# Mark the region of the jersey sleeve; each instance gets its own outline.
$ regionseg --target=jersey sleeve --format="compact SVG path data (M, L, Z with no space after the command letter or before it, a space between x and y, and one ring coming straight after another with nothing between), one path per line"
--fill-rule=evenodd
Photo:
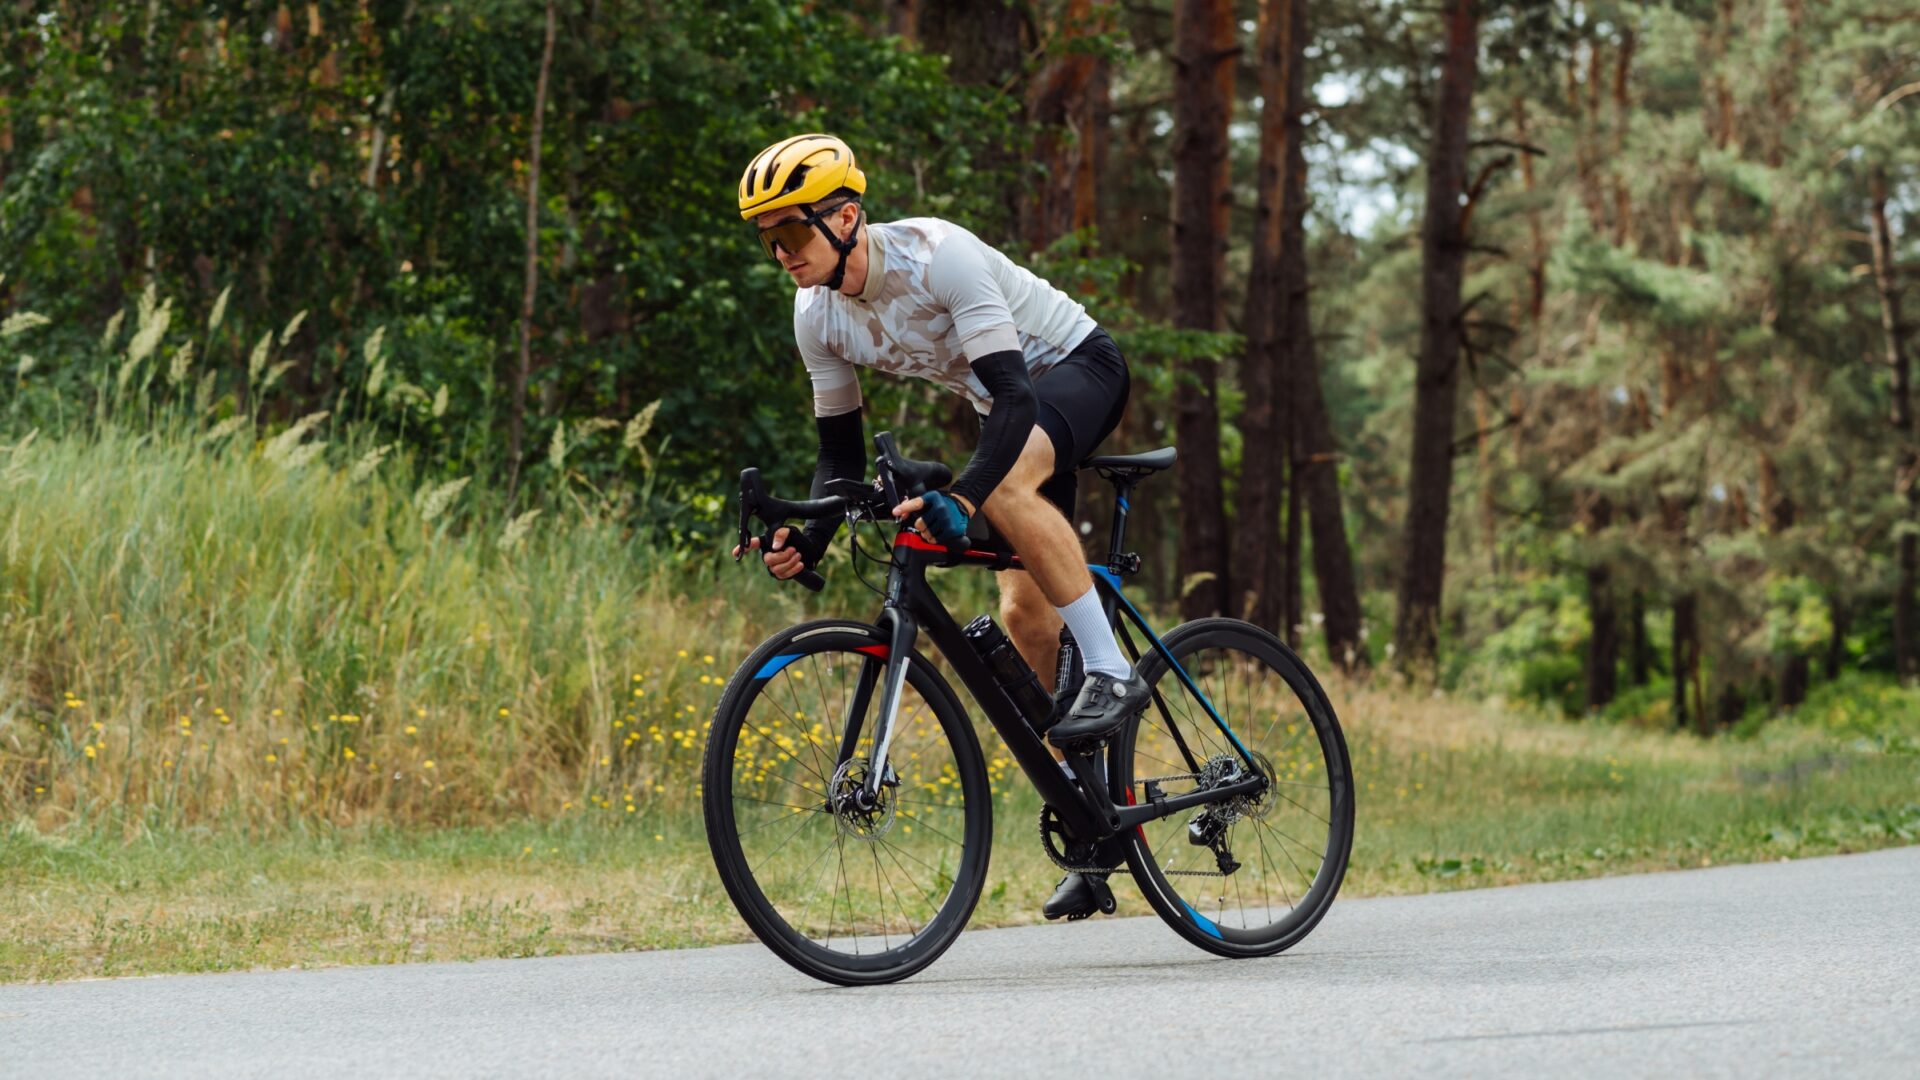
M985 257L985 245L966 232L957 232L943 240L929 261L926 284L936 300L947 308L964 353L970 363L999 352L1020 351L1021 346L1009 304Z
M795 340L812 383L815 417L839 416L860 409L863 400L854 364L827 348L814 324L798 301L797 295L794 319Z

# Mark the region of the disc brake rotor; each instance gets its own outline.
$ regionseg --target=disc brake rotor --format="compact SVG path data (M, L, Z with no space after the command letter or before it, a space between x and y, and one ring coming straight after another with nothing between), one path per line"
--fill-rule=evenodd
M872 764L866 758L853 758L837 767L829 785L829 809L841 834L868 843L875 842L889 833L894 825L897 806L895 798L898 780L890 777L883 779L875 796L867 795L866 786Z

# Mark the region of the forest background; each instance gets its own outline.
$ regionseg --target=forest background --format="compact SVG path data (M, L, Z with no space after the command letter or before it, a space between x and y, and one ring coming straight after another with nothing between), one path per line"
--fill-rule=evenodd
M790 286L733 210L737 174L755 151L788 133L832 130L860 154L873 221L928 213L960 222L1083 300L1130 357L1135 394L1111 450L1179 446L1179 469L1141 489L1132 519L1146 596L1166 615L1242 614L1284 635L1373 712L1418 718L1429 690L1553 724L1598 723L1667 740L1633 746L1723 779L1733 767L1833 773L1914 750L1920 480L1904 303L1920 275L1920 16L1894 0L1445 0L880 1L871 3L337 0L308 3L0 2L0 818L17 822L6 867L62 866L45 837L409 824L535 828L526 856L572 813L672 823L687 817L682 777L727 666L767 629L806 610L859 611L871 603L840 549L818 600L730 566L731 497L747 464L798 493L814 464L807 381L791 343ZM968 411L927 384L867 378L868 430L894 429L918 456L961 460L975 433ZM1382 854L1414 880L1542 860L1464 853L1427 834ZM1874 803L1826 845L1914 838L1920 809ZM1767 728L1800 731L1759 762L1671 741L1765 739ZM1595 788L1621 793L1613 735L1598 735ZM1078 521L1104 536L1100 486L1084 484ZM1442 746L1394 744L1410 770ZM1772 819L1735 847L1777 843ZM23 971L68 971L39 952Z

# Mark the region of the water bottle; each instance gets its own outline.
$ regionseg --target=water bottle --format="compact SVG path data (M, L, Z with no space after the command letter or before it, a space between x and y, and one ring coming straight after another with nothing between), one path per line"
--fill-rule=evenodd
M1062 708L1068 707L1074 699L1084 678L1084 673L1077 645L1069 629L1063 626L1060 632L1060 652L1056 670L1055 691L1056 700L1067 702Z
M988 667L996 682L1036 731L1044 731L1052 718L1054 701L1042 688L1034 673L990 615L980 615L963 627L963 633Z

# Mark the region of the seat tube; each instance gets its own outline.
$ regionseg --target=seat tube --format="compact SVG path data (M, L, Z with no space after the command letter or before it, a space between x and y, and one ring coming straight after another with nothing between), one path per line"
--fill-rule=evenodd
M1116 504L1110 532L1109 559L1121 553L1124 541L1126 520L1130 512L1130 501L1134 485L1128 482L1121 481L1116 483Z
M889 604L880 617L890 623L888 665L884 680L885 688L879 712L880 726L874 733L875 748L865 785L869 794L877 797L880 785L888 770L888 752L903 691L907 668L917 637L917 622L902 607Z

